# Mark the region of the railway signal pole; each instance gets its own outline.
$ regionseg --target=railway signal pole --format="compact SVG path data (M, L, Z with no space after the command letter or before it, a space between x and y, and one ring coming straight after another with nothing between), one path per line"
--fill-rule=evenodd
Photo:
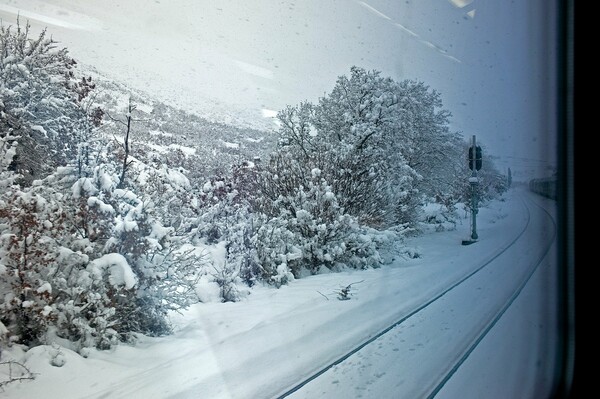
M472 144L469 150L469 167L472 171L469 180L471 191L471 209L472 219L470 240L463 240L462 245L469 245L477 241L478 237L477 230L476 216L478 212L478 192L477 188L479 183L477 175L477 171L481 169L482 165L482 151L480 146L477 146L476 137L474 134L472 137Z

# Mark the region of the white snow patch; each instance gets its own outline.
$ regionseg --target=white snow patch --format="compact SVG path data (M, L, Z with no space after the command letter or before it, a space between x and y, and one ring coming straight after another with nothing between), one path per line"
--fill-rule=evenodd
M133 288L137 283L137 278L124 256L117 253L109 253L91 262L87 269L92 273L99 277L101 277L103 270L109 270L109 282L115 287L124 286L128 289Z
M181 187L187 189L191 188L191 184L189 180L185 175L185 174L177 170L173 169L168 169L167 172L167 176L169 181L173 184L179 187Z
M205 249L213 263L214 267L218 270L222 269L226 263L227 253L227 244L224 240L214 245L206 246Z
M168 148L182 151L185 155L195 155L196 153L196 149L194 148L176 144L170 144L168 147Z
M114 208L109 204L107 204L98 198L94 196L90 196L92 197L89 197L87 203L88 207L92 208L97 206L99 211L106 214L113 214L114 212Z
M33 306L35 303L35 302L30 300L26 300L21 303L21 307L25 308L29 308Z
M203 303L221 303L220 289L219 285L208 276L203 276L199 281L196 287L195 292L199 299Z
M157 152L161 154L168 152L168 147L152 143L148 142L147 142L143 144L151 148Z
M52 287L50 283L49 282L45 282L35 291L38 293L42 293L46 292L48 293L52 293Z
M150 114L153 110L154 109L152 105L146 104L142 102L136 104L136 110L137 110Z
M151 237L160 240L167 236L168 235L173 232L173 228L171 227L165 227L163 226L159 223L155 223L152 225L151 236Z
M151 135L156 136L169 137L173 137L173 134L171 133L155 130L150 130L148 133Z
M0 321L0 337L1 337L9 333L9 332L5 325Z
M32 130L41 132L42 133L46 136L47 136L47 132L46 131L42 126L38 125L32 125L31 128Z
M231 148L236 149L240 147L240 144L238 143L233 143L222 140L220 140L226 148Z
M325 200L332 201L336 198L334 193L330 191L327 191L324 195L323 197Z
M273 110L264 108L260 110L262 111L261 112L262 116L266 118L274 118L277 116L278 112L278 111Z

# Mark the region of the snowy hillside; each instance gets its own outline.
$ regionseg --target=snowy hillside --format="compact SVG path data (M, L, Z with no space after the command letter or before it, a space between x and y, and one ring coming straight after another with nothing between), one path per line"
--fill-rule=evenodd
M169 104L217 122L272 129L274 113L286 106L307 99L313 101L330 87L335 78L353 65L382 69L389 73L393 71L393 63L386 62L386 47L376 44L385 40L388 29L377 26L378 18L359 2L342 3L313 1L286 1L270 3L259 0L240 1L127 1L111 0L85 3L67 0L40 1L36 0L9 0L0 3L0 15L4 21L13 21L17 13L30 20L35 28L49 27L56 39L68 47L76 58L86 65L92 65L111 79L126 83L135 89L147 91ZM332 24L328 15L343 14L345 20ZM345 46L333 44L344 40Z
M228 173L231 165L257 159L266 159L276 144L276 136L273 129L259 130L210 121L194 113L185 112L142 90L137 90L124 84L110 80L90 67L82 67L82 75L91 77L96 85L96 93L91 104L95 107L101 107L110 117L104 117L105 125L102 129L103 134L109 137L122 137L125 131L122 125L115 123L109 118L122 119L126 113L129 98L136 107L134 115L135 119L132 125L132 151L146 161L153 157L168 166L184 167L187 171L187 175L195 185L202 185L214 176L223 176Z

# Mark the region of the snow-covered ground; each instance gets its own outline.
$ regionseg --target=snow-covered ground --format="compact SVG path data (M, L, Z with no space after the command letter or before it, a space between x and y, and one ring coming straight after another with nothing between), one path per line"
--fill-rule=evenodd
M427 308L306 386L291 397L319 398L377 397L382 398L411 397L435 384L476 333L523 279L529 267L538 260L552 237L553 221L531 201L539 202L552 213L554 204L523 192L510 192L506 201L493 202L479 212L479 243L463 247L460 242L470 232L467 218L453 231L433 232L411 239L407 244L417 249L421 257L411 259L402 257L379 269L318 275L297 280L279 289L256 286L242 302L198 304L182 315L174 315L175 335L158 338L141 337L135 346L121 345L110 351L91 350L87 358L60 347L42 346L23 354L16 348L2 354L24 362L36 376L35 380L9 384L2 394L12 398L267 398L277 396L401 318L497 255L523 232L514 244L480 273ZM551 251L520 296L473 354L440 393L440 397L530 397L529 393L546 385L548 370L552 369L554 341L552 297L554 257ZM341 287L356 282L351 300L339 301L335 294ZM62 367L51 366L59 358Z

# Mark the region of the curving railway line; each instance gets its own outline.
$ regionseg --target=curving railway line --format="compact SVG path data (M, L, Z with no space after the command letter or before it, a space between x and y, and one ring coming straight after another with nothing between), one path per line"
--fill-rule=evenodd
M434 398L439 394L515 302L540 267L548 262L556 239L557 229L553 214L531 198L522 198L527 214L526 223L514 238L492 256L439 294L412 310L390 325L322 367L316 372L283 391L276 398L354 397L386 397L384 392L390 394L389 387L393 386L393 397L409 397ZM377 363L377 357L386 357L379 370ZM417 375L410 381L404 381L402 375ZM365 389L364 382L370 373L373 377ZM423 368L415 374L415 368ZM539 242L533 247L531 242ZM548 362L554 361L549 357Z

